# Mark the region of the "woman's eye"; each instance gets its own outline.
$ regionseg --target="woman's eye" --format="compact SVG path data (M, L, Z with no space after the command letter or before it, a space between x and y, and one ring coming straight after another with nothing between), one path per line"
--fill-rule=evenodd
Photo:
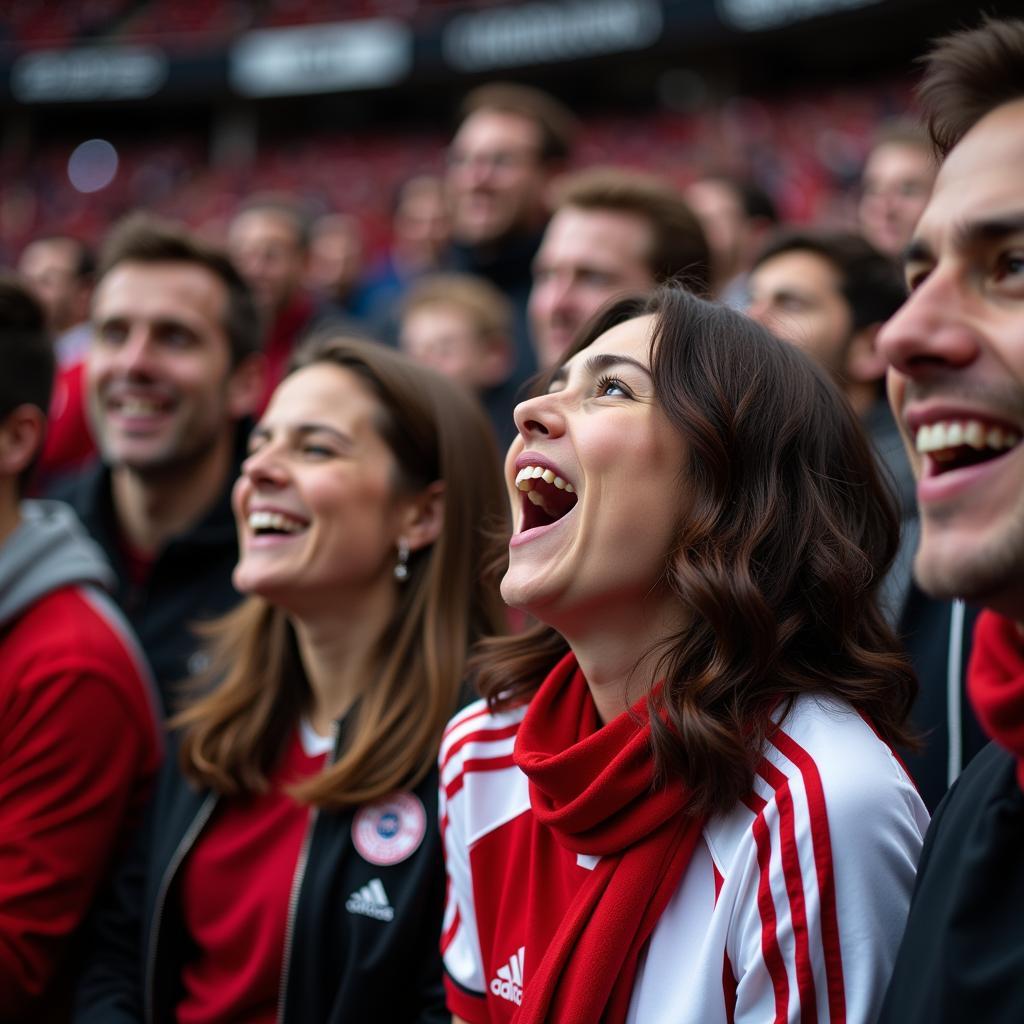
M334 453L328 448L320 445L310 444L305 444L302 449L303 454L319 458L324 458L329 457Z
M596 392L599 396L628 397L630 393L628 388L618 379L611 377L603 377L596 383Z

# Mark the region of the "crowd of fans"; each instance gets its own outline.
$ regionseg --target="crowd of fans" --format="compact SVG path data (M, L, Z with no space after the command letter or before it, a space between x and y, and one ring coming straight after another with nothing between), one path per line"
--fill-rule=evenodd
M938 44L922 87L931 130L845 98L736 106L716 115L585 124L558 99L532 87L495 81L469 92L440 160L433 140L298 152L276 169L193 172L178 150L156 203L128 214L137 167L113 205L77 209L43 180L4 186L3 206L22 211L0 297L0 875L0 1020L159 1021L852 1020L1019 1021L1024 998L1017 933L1022 800L1020 683L1019 500L984 475L1020 456L1021 190L1019 184L1024 23L990 21ZM924 882L910 901L929 812L945 824L925 842ZM973 526L1002 545L972 569ZM581 525L563 551L551 540L568 521ZM1000 871L1009 894L1003 907L990 881Z

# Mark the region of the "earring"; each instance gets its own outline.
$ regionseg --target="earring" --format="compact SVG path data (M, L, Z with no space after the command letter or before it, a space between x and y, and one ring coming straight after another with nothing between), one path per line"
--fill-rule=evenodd
M397 562L394 568L393 573L396 580L403 582L407 580L409 573L408 565L409 549L408 542L404 539L400 539L398 543L398 555Z

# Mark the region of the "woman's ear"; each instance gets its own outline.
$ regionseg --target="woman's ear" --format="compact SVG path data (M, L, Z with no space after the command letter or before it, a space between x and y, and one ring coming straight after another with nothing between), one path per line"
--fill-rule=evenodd
M445 510L445 484L441 481L435 481L410 499L403 514L400 536L407 544L410 551L416 551L429 545L437 539L443 527Z

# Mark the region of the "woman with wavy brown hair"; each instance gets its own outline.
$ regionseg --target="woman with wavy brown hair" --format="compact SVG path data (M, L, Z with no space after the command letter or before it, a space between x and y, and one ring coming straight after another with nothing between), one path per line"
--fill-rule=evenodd
M475 664L482 700L454 717L441 748L441 792L449 891L443 939L449 1006L458 1022L584 1022L871 1021L877 1012L907 909L927 813L890 746L908 740L904 725L916 684L877 603L879 585L896 548L897 514L852 411L806 357L737 313L670 288L647 300L623 300L606 309L535 396L516 407L517 439L505 460L514 524L501 590L506 602L540 620L527 635L485 642Z
M161 777L142 847L119 875L117 893L99 919L98 941L79 993L78 1020L209 1022L447 1022L437 946L445 887L437 818L437 751L445 724L458 707L469 645L502 629L504 613L496 587L483 581L479 567L493 557L494 533L507 522L498 458L484 413L457 386L380 345L329 338L303 350L256 427L233 497L241 550L233 582L248 599L211 630L212 662L205 692L174 719L179 751Z

